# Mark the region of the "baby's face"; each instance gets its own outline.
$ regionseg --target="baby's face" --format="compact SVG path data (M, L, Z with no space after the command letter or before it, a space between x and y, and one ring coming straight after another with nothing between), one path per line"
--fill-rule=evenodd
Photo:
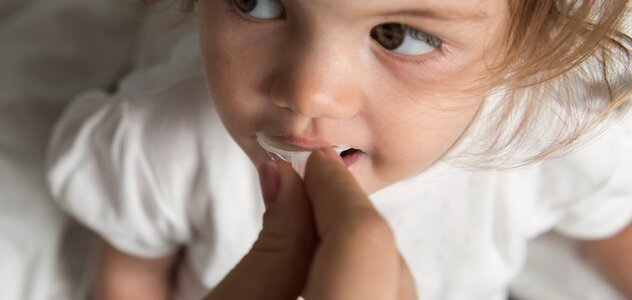
M343 153L344 160L365 190L370 193L429 167L451 148L471 122L485 95L485 90L471 88L489 75L486 66L499 57L504 46L508 14L507 0L201 0L199 8L203 56L210 92L220 115L230 134L257 165L272 157L257 141L258 134L281 149L309 149L324 146L344 146L354 148Z

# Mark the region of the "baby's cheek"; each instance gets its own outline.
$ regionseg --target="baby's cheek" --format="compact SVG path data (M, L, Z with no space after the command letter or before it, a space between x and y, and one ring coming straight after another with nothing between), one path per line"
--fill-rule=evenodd
M390 133L384 133L380 143L381 147L376 153L376 165L381 165L385 174L392 174L400 179L413 175L429 167L444 155L459 139L468 126L470 121L475 113L468 110L448 117L431 118L418 115L417 122L410 121L406 127L391 128ZM420 122L420 118L426 121Z

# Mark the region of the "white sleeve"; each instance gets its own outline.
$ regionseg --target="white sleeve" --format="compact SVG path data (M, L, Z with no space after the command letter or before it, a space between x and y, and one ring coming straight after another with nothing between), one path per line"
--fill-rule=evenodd
M88 227L96 232L118 249L131 254L144 257L159 257L169 254L186 242L190 235L190 231L186 215L186 200L174 193L163 166L157 165L164 157L156 157L155 152L164 153L163 149L150 149L161 147L161 141L155 142L155 134L151 132L144 115L135 107L139 104L127 100L125 95L111 97L99 92L92 92L79 97L66 111L56 127L49 148L49 159L48 180L54 197L63 209Z
M564 212L554 226L555 230L565 235L579 239L599 239L613 236L628 225L632 219L632 125L629 115L627 120L623 120L601 137L584 149L570 156L567 161L575 167L567 175L570 180L579 176L591 179L591 183L587 184L576 182L576 186L569 187L575 191L580 191L586 186L590 186L590 191L582 194L576 194L571 199L570 205L564 207Z
M184 36L174 47L169 61L134 72L120 83L118 93L112 97L100 92L91 92L80 96L72 103L55 126L48 150L48 180L53 197L63 209L122 251L145 257L157 257L169 254L190 240L192 228L189 215L203 195L194 189L203 185L200 169L203 164L199 137L208 125L202 123L210 106L199 59L197 34L193 32Z

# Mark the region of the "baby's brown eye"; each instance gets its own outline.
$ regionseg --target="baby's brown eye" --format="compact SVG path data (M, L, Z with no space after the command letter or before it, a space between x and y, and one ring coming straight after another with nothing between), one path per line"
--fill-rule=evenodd
M251 12L257 5L257 0L235 0L236 3L239 9L246 13Z
M390 51L407 56L420 56L432 52L432 51L441 47L443 42L442 40L427 33L399 23L387 23L376 26L370 31L370 36L384 48Z
M281 19L284 15L284 8L280 0L231 0L235 2L236 9L238 9L243 13L253 18L261 20L268 20Z
M389 23L376 26L371 31L371 37L379 43L380 45L389 50L394 50L401 46L404 42L406 37L407 29L404 25L396 23Z

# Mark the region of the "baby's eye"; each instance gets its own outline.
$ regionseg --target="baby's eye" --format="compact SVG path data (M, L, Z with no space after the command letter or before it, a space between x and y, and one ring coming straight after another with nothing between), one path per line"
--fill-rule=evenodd
M279 0L234 0L236 7L244 13L254 18L259 19L275 19L279 18L283 16L284 10L282 5Z
M382 24L375 27L371 30L371 37L379 43L382 47L400 54L410 56L418 56L428 53L441 46L442 41L438 38L398 23L389 23L387 24Z

